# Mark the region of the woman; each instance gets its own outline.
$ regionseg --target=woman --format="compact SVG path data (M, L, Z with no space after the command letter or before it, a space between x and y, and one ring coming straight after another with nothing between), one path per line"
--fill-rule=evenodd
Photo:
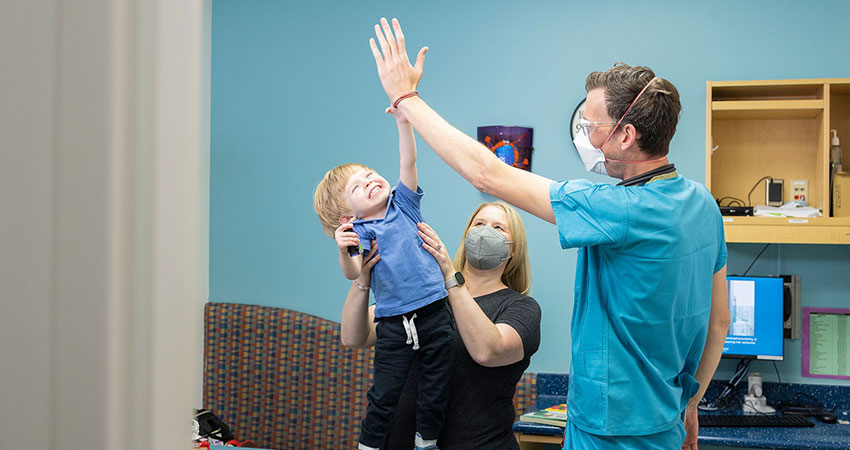
M451 376L445 424L438 440L440 450L503 449L519 449L512 430L515 413L512 402L516 384L529 365L531 355L537 351L540 338L540 307L534 299L525 295L530 289L531 278L524 224L515 209L501 202L481 204L473 213L466 226L463 239L453 261L435 231L423 223L419 225L424 248L434 256L447 280L455 276L457 266L461 271L466 283L448 289L448 298L457 326L455 339L456 355ZM370 282L370 268L381 259L373 252L374 256L364 264L364 269L349 291L342 311L341 336L343 344L350 347L367 348L375 344L374 305L370 306L367 287ZM416 385L419 371L415 361L393 417L382 450L413 449L416 430Z

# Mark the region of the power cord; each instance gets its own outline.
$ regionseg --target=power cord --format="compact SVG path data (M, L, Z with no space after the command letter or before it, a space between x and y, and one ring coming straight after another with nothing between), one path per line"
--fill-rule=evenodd
M776 361L772 361L773 365L774 368L778 379L778 383L782 384L781 380L781 377L778 370L777 366Z
M742 200L735 197L728 196L724 196L717 200L718 206L723 206L722 204L723 200L729 199L729 201L726 206L731 206L734 204L732 203L737 203L738 206L742 207L746 206Z
M749 271L753 266L755 263L764 252L771 244L769 243L765 245L765 246L758 254L741 276L746 276Z
M734 391L735 389L748 372L753 359L741 359L738 363L735 372L728 382L714 400L699 405L698 409L705 411L721 411L730 407L730 397L735 397Z
M753 206L751 200L751 195L752 193L759 184L760 183L765 180L771 180L772 182L773 178L770 176L767 176L763 177L757 181L749 192L747 198L748 202L748 206Z

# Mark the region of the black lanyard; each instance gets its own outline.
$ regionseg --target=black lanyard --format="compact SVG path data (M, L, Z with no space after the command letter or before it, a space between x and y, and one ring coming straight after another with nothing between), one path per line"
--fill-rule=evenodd
M625 180L621 181L617 186L631 186L642 185L648 182L657 176L674 173L676 169L674 164L671 163Z

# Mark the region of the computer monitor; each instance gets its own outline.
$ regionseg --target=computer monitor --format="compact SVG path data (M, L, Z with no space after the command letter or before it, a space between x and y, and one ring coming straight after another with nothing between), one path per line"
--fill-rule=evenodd
M723 349L723 357L734 358L749 358L771 360L783 360L783 278L777 277L727 276L727 289L731 321Z

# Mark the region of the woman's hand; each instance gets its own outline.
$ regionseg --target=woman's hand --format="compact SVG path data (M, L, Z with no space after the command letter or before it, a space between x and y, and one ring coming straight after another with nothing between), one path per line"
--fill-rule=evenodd
M380 255L378 252L377 242L374 238L371 242L371 251L369 252L368 259L364 260L360 274L360 276L354 281L363 286L370 286L371 278L371 270L378 261L380 261Z
M456 272L451 257L436 232L423 221L417 224L419 229L418 234L424 241L422 245L435 259L438 263L445 279Z

